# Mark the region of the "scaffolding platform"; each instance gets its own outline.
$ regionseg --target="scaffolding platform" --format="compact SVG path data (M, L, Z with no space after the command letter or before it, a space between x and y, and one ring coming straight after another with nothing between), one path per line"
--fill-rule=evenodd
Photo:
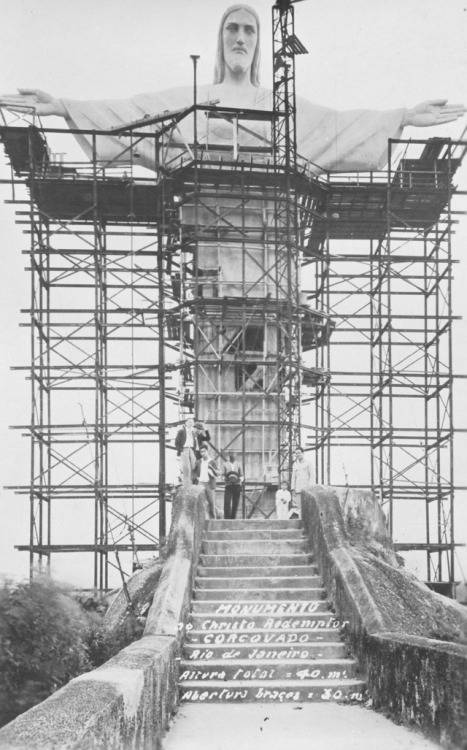
M426 554L427 578L434 586L453 581L454 527L452 513L454 493L452 398L452 239L456 190L453 180L467 145L437 138L419 142L397 141L390 145L388 170L376 173L327 174L308 164L272 161L266 149L236 155L187 147L187 153L169 168L148 172L105 162L53 162L47 142L47 128L1 126L0 137L11 166L12 202L30 240L31 307L27 311L31 333L32 363L28 370L33 389L34 421L21 429L32 437L31 483L14 489L31 497L31 536L27 546L32 561L46 562L57 552L94 553L94 586L107 589L113 553L157 552L165 519L159 515L172 490L165 477L164 453L171 429L199 403L205 405L217 442L227 423L229 436L219 454L234 443L252 465L258 457L244 438L248 431L259 444L271 424L278 424L276 443L264 451L267 475L281 451L289 458L292 444L302 441L313 454L317 483L336 484L332 458L342 447L357 451L370 468L366 485L379 495L401 550ZM94 503L94 542L52 544L50 506L71 499ZM421 500L426 508L424 540L398 539L404 503ZM83 401L83 419L54 420L51 398L59 400L61 391ZM254 480L243 498L243 514L270 513L271 489L266 503ZM157 453L150 475L115 482L115 465L148 465ZM219 258L229 253L240 278L219 274ZM263 271L250 281L258 246L266 247ZM310 284L304 303L298 276L302 265ZM349 348L361 352L359 369L347 365ZM421 418L407 425L408 403ZM148 361L143 345L152 347L154 362Z
M203 153L199 164L186 163L171 172L170 181L139 178L135 179L123 174L117 177L106 175L105 164L99 165L98 180L78 166L57 165L50 162L45 139L38 128L0 127L0 138L16 176L26 180L38 210L53 219L73 220L86 218L90 211L97 212L101 220L112 222L154 223L161 220L163 212L162 201L185 200L195 179L203 183L205 199L209 197L209 185L215 191L222 187L224 198L236 197L241 186L253 200L258 189L258 199L264 199L266 190L273 194L284 183L284 171L278 172L272 163L261 164L224 160L211 160L209 152ZM417 159L402 159L393 175L389 194L386 174L363 174L353 179L340 180L335 174L329 180L305 171L291 172L291 187L310 202L301 208L313 214L313 239L303 251L311 253L322 246L325 239L382 239L389 229L427 229L439 221L448 201L453 177L460 163L459 159L437 158L439 149L434 151L431 142ZM31 159L34 166L31 176Z

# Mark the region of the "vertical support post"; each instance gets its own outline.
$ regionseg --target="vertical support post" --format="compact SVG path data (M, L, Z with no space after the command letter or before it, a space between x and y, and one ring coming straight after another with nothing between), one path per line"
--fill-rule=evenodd
M164 270L163 266L165 234L165 223L164 221L157 226L157 270L158 292L158 311L157 315L158 327L158 368L159 390L159 416L158 420L159 454L158 488L159 502L159 550L166 536L166 495L165 491L166 479L165 440L166 411L165 406L165 334L164 305L165 301L164 284ZM166 198L164 187L165 181L161 189L161 213L163 218Z
M298 233L296 193L292 185L291 177L296 168L296 128L295 119L296 109L295 86L295 51L291 44L294 39L294 7L288 3L276 3L272 10L273 42L273 139L274 165L278 186L275 192L275 236L277 259L277 293L276 297L278 308L278 368L279 372L278 391L278 464L279 484L285 471L290 477L294 447L300 438L300 362L301 328L298 277L294 270L298 262L297 243Z
M391 280L392 272L391 244L392 216L392 157L392 140L389 138L388 145L387 205L386 214L387 225L386 230L386 241L384 275L384 279L386 311L384 327L386 336L386 344L384 348L384 360L382 394L384 400L384 391L387 387L387 441L388 445L387 460L387 487L385 491L388 499L389 515L389 531L391 536L393 535L394 515L394 489L393 485L394 463L394 424L393 401L393 373L392 369L393 355L392 351L393 335L392 329L393 325L392 314L392 284ZM381 419L384 419L385 409L381 409ZM383 330L380 335L383 339Z
M30 430L30 485L29 500L30 504L29 515L29 576L32 581L34 570L34 550L36 525L35 516L36 494L36 427L37 423L36 416L36 390L39 386L36 369L36 297L35 293L37 272L35 254L35 232L34 209L35 186L34 175L34 154L31 129L28 135L30 189L29 193L30 255L31 273L30 285L30 321L31 395ZM42 498L42 490L39 485L39 498ZM43 481L39 475L38 482Z
M452 175L452 144L448 142L448 147L447 159L448 163L447 176L447 189L448 193L447 208L448 233L447 244L447 284L448 348L448 383L447 412L449 436L448 440L449 464L449 533L448 567L449 581L454 590L455 578L455 527L454 478L454 406L453 399L454 395L453 382L453 343L452 328L453 316L452 293L452 198L453 194Z
M108 552L107 548L108 534L108 510L107 457L108 439L106 421L106 403L107 399L106 348L107 325L106 316L105 245L103 239L104 234L99 204L96 133L92 134L92 208L94 239L94 376L95 397L94 418L94 486L95 518L94 587L102 592L108 585Z
M429 348L430 344L429 317L430 276L428 270L429 266L428 241L425 235L423 241L423 277L424 299L424 410L424 450L426 458L424 464L424 492L425 514L425 537L427 545L426 556L426 580L431 581L432 574L431 567L431 556L430 552L431 536L430 511L430 479L429 456L429 434L430 406L430 377L429 373L430 363Z
M195 160L198 158L198 138L197 115L197 63L200 56L195 54L190 54L193 64L193 100L194 110L193 117L194 115L193 126L194 129L193 134L193 143L194 147L193 149Z

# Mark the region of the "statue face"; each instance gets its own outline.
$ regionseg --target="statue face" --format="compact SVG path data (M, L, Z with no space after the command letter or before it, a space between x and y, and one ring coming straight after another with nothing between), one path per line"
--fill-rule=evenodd
M225 20L223 30L223 47L225 64L234 74L243 73L249 70L251 66L257 42L257 30L255 18L246 10L239 10L231 13Z

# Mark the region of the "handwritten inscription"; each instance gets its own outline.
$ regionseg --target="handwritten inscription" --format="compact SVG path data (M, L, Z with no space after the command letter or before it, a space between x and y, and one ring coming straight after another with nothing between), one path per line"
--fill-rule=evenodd
M320 618L290 619L268 618L262 621L261 627L268 630L272 629L279 630L308 629L312 630L326 628L340 629L341 623L332 616ZM206 618L200 623L200 630L226 631L251 630L255 630L258 626L255 620L218 620L214 618ZM190 631L193 627L190 623L186 629Z
M216 669L201 668L185 669L180 674L180 681L207 680L257 680L292 679L296 680L341 679L347 679L347 670L342 670L317 667L313 668L308 667L304 668L299 664L284 669L284 665L272 666L246 667L242 666L236 667L232 665L228 666L224 669L220 668Z
M226 680L226 675L225 671L221 669L217 670L203 671L205 670L192 669L194 670L185 670L181 673L179 677L180 681L199 680Z
M250 660L290 660L304 660L312 658L322 658L322 654L314 652L313 650L306 648L271 649L257 648L251 648L245 652L235 648L222 651L216 657L227 661L233 659L244 658ZM188 658L192 660L204 660L208 661L214 658L214 650L198 648L191 651Z
M322 603L318 600L312 601L271 602L251 603L233 603L226 602L222 603L215 609L215 613L219 615L241 615L274 614L278 615L315 613Z
M349 692L345 690L329 688L303 689L270 689L262 686L254 689L244 688L222 688L205 690L201 689L184 689L181 694L181 701L186 702L205 702L224 701L228 702L243 701L250 697L254 700L277 702L300 702L308 700L339 701L341 700L359 702L363 700L363 693L357 690Z
M183 690L181 697L181 701L187 701L198 702L223 700L228 701L240 701L245 700L248 696L248 689L231 689L223 688L219 690L204 691L199 689L189 690Z
M207 632L200 635L190 636L191 641L207 645L262 644L300 644L316 642L321 640L325 640L327 636L324 630L319 636L314 631L298 633L296 632L283 631L277 632L272 631L259 633L251 632Z

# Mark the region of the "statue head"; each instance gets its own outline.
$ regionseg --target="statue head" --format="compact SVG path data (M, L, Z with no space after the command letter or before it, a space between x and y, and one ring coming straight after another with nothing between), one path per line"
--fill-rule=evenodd
M251 51L247 48L249 43L245 44L244 60L239 59L238 64L243 65L248 64L250 69L250 81L255 86L259 86L260 39L260 23L259 18L255 10L246 4L241 3L230 6L224 13L221 19L218 35L218 41L214 77L214 84L220 83L224 80L226 65L230 67L236 62L232 59L233 53L225 47L229 44L229 37L238 22L245 23L253 28L256 42Z

